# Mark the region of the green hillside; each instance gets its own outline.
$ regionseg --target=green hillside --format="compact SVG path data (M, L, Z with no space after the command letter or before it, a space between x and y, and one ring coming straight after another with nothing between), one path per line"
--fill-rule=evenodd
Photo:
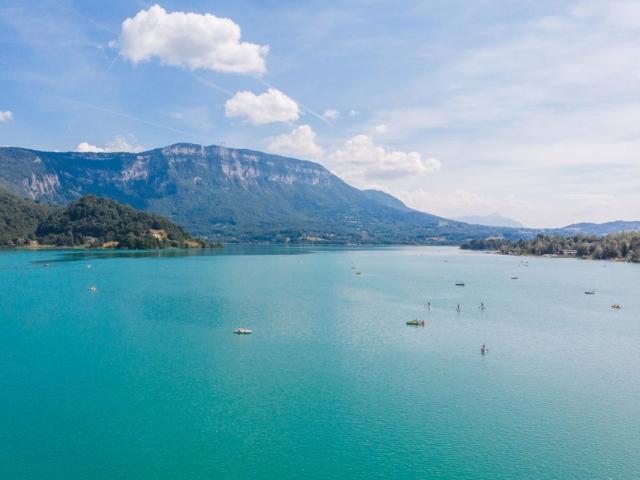
M39 204L31 200L22 198L0 189L0 246L5 247L47 246L66 247L118 248L139 249L178 247L203 247L207 244L199 239L194 239L181 228L163 217L139 211L110 199L101 198L91 195L86 195L64 207Z

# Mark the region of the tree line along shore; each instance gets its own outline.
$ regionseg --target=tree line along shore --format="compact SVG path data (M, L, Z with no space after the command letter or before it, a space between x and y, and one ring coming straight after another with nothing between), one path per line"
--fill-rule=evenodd
M585 235L565 236L547 235L541 234L531 239L522 239L513 241L502 238L490 238L466 241L461 245L461 249L472 250L488 250L510 255L547 255L573 257L600 260L617 260L640 263L640 231L615 233L602 236L589 236Z

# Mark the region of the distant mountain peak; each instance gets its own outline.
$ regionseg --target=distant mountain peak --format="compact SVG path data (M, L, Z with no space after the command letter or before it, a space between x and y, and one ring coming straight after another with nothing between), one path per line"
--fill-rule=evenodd
M607 222L598 224L598 223L585 222L568 225L559 229L563 233L570 234L605 235L610 233L634 231L640 231L640 221L629 221L617 220L615 221Z

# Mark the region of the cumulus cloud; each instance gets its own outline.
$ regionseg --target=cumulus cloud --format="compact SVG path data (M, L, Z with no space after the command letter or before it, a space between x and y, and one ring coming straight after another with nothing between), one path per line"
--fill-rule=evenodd
M7 110L8 111L0 111L0 123L3 122L7 122L12 120L13 118L13 114L11 111Z
M312 128L308 125L302 125L295 128L291 133L280 135L274 138L268 146L268 150L274 153L309 159L318 159L323 156L324 150L316 142L316 135Z
M238 92L230 99L225 104L225 115L228 117L241 117L254 124L265 124L277 122L289 122L297 120L300 115L299 105L292 99L277 89L270 88L264 93L257 95L249 91L242 91Z
M85 153L104 153L105 149L92 144L90 144L87 142L81 142L76 146L75 150L76 152Z
M342 147L327 157L328 163L338 174L360 186L369 186L373 180L391 180L409 176L433 173L441 169L441 162L435 158L423 159L419 152L407 152L396 150L391 150L376 144L370 135L359 134L346 141Z
M373 127L373 131L376 133L382 134L388 132L388 128L386 124L379 124Z
M230 19L217 17L211 14L176 12L169 13L159 5L155 5L146 10L140 10L134 17L126 19L122 24L119 38L113 45L118 47L120 54L134 63L156 58L166 65L180 66L193 70L201 69L225 72L263 74L266 70L265 58L269 50L269 46L241 42L241 28Z
M333 120L337 119L340 115L340 111L333 109L329 109L325 110L322 116L324 118L328 120Z
M124 136L120 135L115 137L112 141L106 143L104 147L97 146L84 141L78 144L75 150L76 152L87 153L100 153L123 152L135 153L143 151L145 149L139 145L135 145L136 141L135 137L132 135Z

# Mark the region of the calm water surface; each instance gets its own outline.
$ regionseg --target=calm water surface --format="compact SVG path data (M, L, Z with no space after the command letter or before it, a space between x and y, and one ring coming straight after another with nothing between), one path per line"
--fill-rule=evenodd
M52 252L0 252L0 479L377 479L640 479L640 265L529 257L525 268L521 258L462 252L452 248L313 249L309 248L233 248L206 255L125 255ZM238 325L255 329L251 337L231 334ZM426 328L406 327L406 320L425 318ZM491 352L480 356L479 347L486 340ZM609 308L612 303L622 304L622 311ZM593 287L597 295L583 294Z

